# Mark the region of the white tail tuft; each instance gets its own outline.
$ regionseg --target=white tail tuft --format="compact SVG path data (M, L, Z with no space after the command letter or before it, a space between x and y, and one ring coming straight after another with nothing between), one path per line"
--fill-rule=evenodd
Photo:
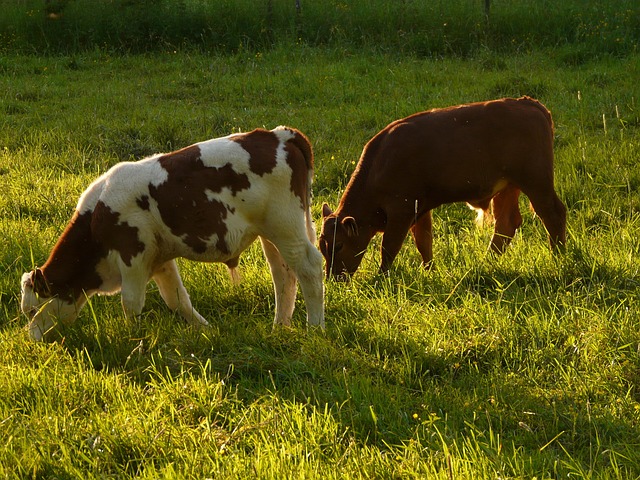
M228 268L228 270L230 278L232 284L236 286L240 284L242 280L242 276L240 271L238 267Z

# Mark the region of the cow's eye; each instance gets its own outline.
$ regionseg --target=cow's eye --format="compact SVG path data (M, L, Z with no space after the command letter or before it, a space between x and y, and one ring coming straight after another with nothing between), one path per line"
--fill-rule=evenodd
M342 242L336 242L334 245L333 251L336 252L337 252L341 251L344 245Z

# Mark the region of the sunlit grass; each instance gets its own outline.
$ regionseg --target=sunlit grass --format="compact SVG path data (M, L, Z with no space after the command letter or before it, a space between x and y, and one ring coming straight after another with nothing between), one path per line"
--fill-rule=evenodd
M229 56L176 53L118 56L97 52L68 57L5 56L0 87L0 308L4 320L0 333L0 440L0 476L74 478L137 477L334 478L637 478L640 474L637 431L640 420L639 293L640 216L638 164L638 58L596 59L576 67L554 50L503 57L487 51L467 59L427 59L366 53L344 57L339 50L301 47L259 53L243 52ZM323 200L335 206L366 140L392 120L419 110L498 96L535 94L552 110L556 124L556 185L569 210L569 241L565 255L552 256L543 226L522 198L524 223L507 253L497 258L486 252L492 231L475 227L471 210L462 205L443 206L434 212L434 268L425 272L409 238L389 276L378 276L380 238L375 238L351 283L326 282L327 333L306 333L304 301L299 297L292 330L271 330L274 305L270 274L257 244L242 257L243 284L231 286L224 266L179 262L195 307L213 324L208 330L193 329L170 312L150 284L145 311L136 321L124 319L119 297L94 297L60 343L49 345L31 343L18 312L20 273L43 263L87 184L114 163L235 131L289 124L308 134L317 152L313 213L318 224Z

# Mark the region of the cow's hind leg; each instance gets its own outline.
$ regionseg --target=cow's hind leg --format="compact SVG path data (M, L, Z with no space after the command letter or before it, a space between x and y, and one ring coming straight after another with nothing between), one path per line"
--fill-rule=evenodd
M558 251L564 248L566 241L566 208L555 192L552 190L544 194L524 192L529 198L535 212L541 219L549 235L550 245L553 251Z
M261 237L262 242L273 272L274 265L281 271L298 279L306 304L308 325L324 328L324 292L323 281L322 256L315 246L300 234L294 242L284 241L275 241L271 242ZM295 280L293 286L293 300L288 300L292 295L287 295L282 299L291 301L291 312L293 308L293 301L295 297ZM274 259L279 261L272 262L268 255L270 251ZM274 274L274 285L278 295L278 290L275 280L276 276ZM286 325L290 322L291 313L289 313ZM278 321L278 309L276 315L276 323L283 323ZM283 309L288 306L284 301ZM264 245L272 245L267 249ZM276 303L278 308L277 298Z
M428 211L422 215L411 228L411 233L417 248L422 258L422 263L425 268L430 268L432 263L433 256L432 243L433 245L432 222L432 218L431 211Z
M175 260L172 260L165 263L153 272L153 279L157 285L162 298L170 309L179 312L182 317L191 324L198 325L209 325L207 321L193 308L190 298L181 280Z
M490 247L493 252L502 254L513 238L517 229L522 225L522 217L519 208L518 202L520 191L517 187L510 185L495 195L492 200L492 209L495 222L494 231Z
M297 279L295 273L291 270L275 245L265 238L260 237L263 250L269 264L275 293L276 312L275 314L274 325L281 325L290 326L294 308L297 291Z
M310 240L301 245L297 252L294 250L290 259L285 258L298 277L307 308L307 316L308 326L325 328L324 313L324 295L323 272L323 256Z

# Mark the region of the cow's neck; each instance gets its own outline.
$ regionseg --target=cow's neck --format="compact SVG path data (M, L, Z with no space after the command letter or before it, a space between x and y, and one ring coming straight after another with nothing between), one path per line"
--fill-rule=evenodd
M370 240L376 233L384 230L385 220L384 215L375 199L376 195L367 184L367 173L361 169L357 169L352 176L350 181L341 199L336 212L337 217L341 219L350 216L356 220L359 228L360 234Z
M84 292L97 288L101 283L95 268L100 255L96 244L92 239L90 228L91 212L80 215L76 212L70 222L54 247L47 261L41 269L44 276L53 295L76 298Z

